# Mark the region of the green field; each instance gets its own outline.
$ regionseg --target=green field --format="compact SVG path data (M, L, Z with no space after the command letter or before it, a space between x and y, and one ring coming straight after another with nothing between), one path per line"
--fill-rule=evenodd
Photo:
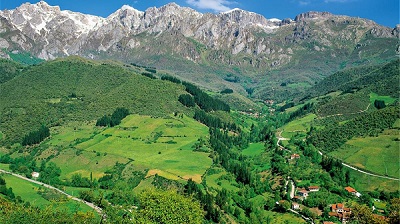
M9 171L7 170L9 170L9 165L11 164L6 164L0 163L0 169L5 170Z
M147 190L151 188L155 188L154 187L152 184L152 183L154 180L154 176L152 176L150 177L145 179L141 181L139 185L135 188L132 190L137 194L138 194L144 190Z
M388 130L376 137L355 138L347 141L345 145L330 154L335 157L341 159L347 163L363 169L371 171L378 174L391 176L394 177L399 177L400 173L399 174L400 167L399 160L400 154L399 150L400 146L400 142L395 139L399 137L399 130Z
M66 149L61 151L59 155L51 160L53 162L57 164L62 170L61 175L61 179L70 178L74 174L78 173L85 177L90 177L90 173L92 173L93 178L99 178L103 176L105 172L110 169L114 166L116 162L123 163L127 163L129 160L123 157L109 153L106 154L102 153L98 154L97 152L89 151L84 151L77 155L77 150L73 149Z
M93 122L71 122L67 124L62 126L58 126L51 128L52 138L48 142L47 144L54 146L68 147L70 145L77 141L81 141L89 138L97 131L99 131L94 128L95 123Z
M61 202L49 201L44 198L40 195L38 193L40 186L38 185L21 179L10 175L2 175L6 182L7 186L12 188L15 196L20 196L23 201L28 202L32 205L37 206L43 208L49 206L54 206L60 208L66 209L71 212L75 212L76 210L85 212L94 211L89 207L82 203L67 199Z
M272 220L271 221L270 223L279 224L291 224L306 223L302 218L290 213L280 213L269 211L263 210L264 216L268 217Z
M240 189L234 185L237 185L236 181L235 181L233 176L224 170L220 168L213 168L213 170L212 174L206 175L206 182L208 187L220 190L223 188L227 189L228 191L232 191L236 192Z
M108 128L101 128L95 127L93 123L89 123L79 126L73 123L65 127L59 127L53 131L56 133L48 143L52 147L69 147L62 150L52 161L59 165L62 171L62 178L69 177L75 173L79 173L88 178L91 171L94 177L100 177L117 162L124 163L131 161L131 165L141 170L145 169L149 169L149 175L157 174L171 179L187 179L191 178L197 182L201 182L201 177L207 168L211 166L212 160L208 157L209 153L199 152L194 152L192 146L197 142L199 138L207 138L209 128L186 116L174 116L163 118L157 118L148 116L136 115L128 115L119 126ZM53 149L50 146L49 151Z
M358 191L362 192L363 191L375 191L375 190L379 191L394 192L400 189L399 188L400 183L399 181L391 180L386 179L377 177L370 176L351 169L347 169L350 171L352 181L354 182L354 188Z
M305 134L309 131L311 123L312 123L317 116L314 114L309 114L304 117L300 118L290 122L284 126L280 128L282 131L282 137L286 138L290 138L296 134L298 133L302 133Z
M372 92L371 94L370 92L370 101L372 104L376 101L374 100L379 100L384 101L386 105L389 105L395 102L397 99L390 96L381 96L377 94Z
M250 143L249 147L243 150L242 153L243 155L252 157L260 155L261 153L265 151L265 148L264 143Z
M378 209L385 210L387 205L387 203L385 202L383 202L379 200L374 200L373 203L377 210Z

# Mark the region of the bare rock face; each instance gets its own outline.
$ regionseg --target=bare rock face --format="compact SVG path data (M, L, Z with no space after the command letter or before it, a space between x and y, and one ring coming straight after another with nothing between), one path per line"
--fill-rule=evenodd
M267 19L261 15L239 9L235 9L217 14L202 14L190 8L184 7L171 3L158 8L154 7L148 9L143 12L128 6L124 6L106 18L67 11L63 11L57 6L50 6L43 1L36 4L26 3L15 9L0 11L0 47L4 49L14 49L28 51L41 58L48 59L70 55L80 55L92 58L102 55L131 57L129 52L135 50L142 53L134 57L141 58L163 55L170 55L201 64L204 60L222 64L260 68L269 67L273 68L283 66L291 62L293 57L300 52L308 51L319 52L352 49L368 34L378 38L399 38L399 27L392 29L378 25L372 21L344 16L339 16L326 12L308 12L297 15L294 20L288 19Z
M333 16L334 15L328 12L321 12L309 11L311 12L302 13L296 16L295 18L295 22L306 21L312 19L320 19L318 20L326 19Z

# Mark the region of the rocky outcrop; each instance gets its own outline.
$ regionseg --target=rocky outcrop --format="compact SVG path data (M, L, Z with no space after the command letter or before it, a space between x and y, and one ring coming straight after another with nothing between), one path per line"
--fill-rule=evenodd
M15 9L0 11L0 48L12 50L16 49L28 51L41 58L48 59L75 54L93 58L108 55L125 55L130 58L129 51L137 50L144 53L134 57L151 57L159 55L176 55L196 63L200 63L206 60L216 63L223 63L240 66L245 65L256 68L279 67L289 63L297 52L308 50L320 52L330 49L336 50L353 49L364 36L369 34L379 38L395 38L399 36L399 27L393 30L379 25L371 21L351 17L334 15L328 12L308 12L297 15L294 20L267 19L261 15L239 9L235 9L217 14L202 14L190 8L184 7L171 3L158 8L152 7L143 12L128 6L124 6L106 18L61 10L56 6L50 6L43 1L36 4L26 3Z

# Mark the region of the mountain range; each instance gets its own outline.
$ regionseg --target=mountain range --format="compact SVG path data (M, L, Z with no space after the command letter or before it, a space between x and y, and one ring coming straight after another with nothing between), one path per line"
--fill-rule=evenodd
M181 78L215 90L231 88L240 93L246 94L245 89L255 89L253 95L260 98L282 99L303 90L336 71L348 67L365 64L379 64L395 58L399 53L399 41L400 25L393 28L385 27L366 19L335 15L328 12L308 12L297 15L294 19L267 19L261 15L239 9L235 9L217 14L203 14L192 9L171 3L159 8L153 7L142 12L126 5L106 18L63 10L56 6L51 6L43 1L34 4L26 3L15 9L0 11L0 53L2 57L9 57L10 53L28 52L33 56L47 60L72 55L77 55L93 59L109 59L155 67L160 70L172 71Z

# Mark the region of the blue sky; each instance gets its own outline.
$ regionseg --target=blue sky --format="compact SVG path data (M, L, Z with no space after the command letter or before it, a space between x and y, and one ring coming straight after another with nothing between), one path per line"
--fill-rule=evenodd
M174 0L81 0L45 0L49 5L59 5L62 10L70 10L106 17L123 5L129 5L141 11L153 6L159 7L173 1L182 6L187 6L195 9L201 12L216 12L225 11L234 8L239 8L261 14L267 18L277 18L281 19L288 18L293 18L300 13L310 11L327 11L336 14L365 18L373 20L382 25L392 27L400 23L399 8L399 0ZM0 9L13 9L26 2L36 3L40 0L0 0Z

